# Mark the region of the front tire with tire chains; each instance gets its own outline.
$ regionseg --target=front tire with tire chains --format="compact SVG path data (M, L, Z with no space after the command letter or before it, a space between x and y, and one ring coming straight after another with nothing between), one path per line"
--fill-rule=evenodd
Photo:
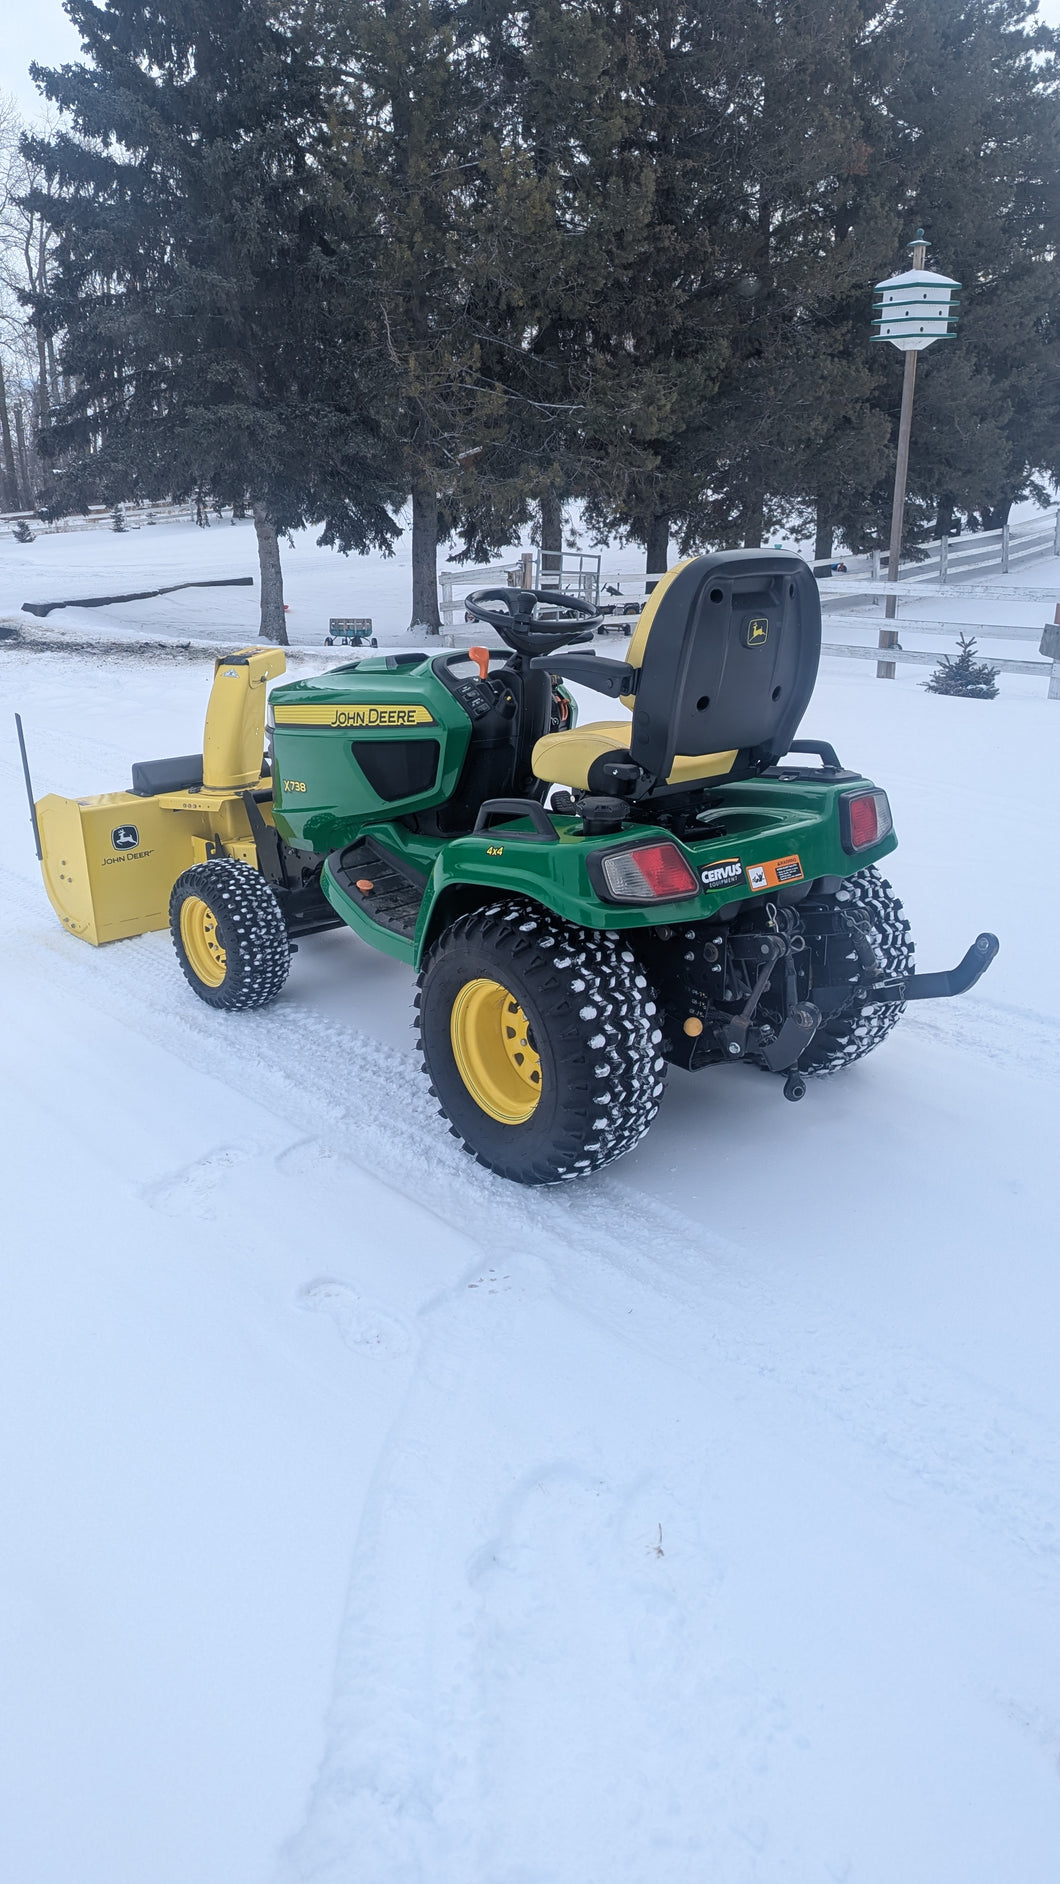
M880 972L889 977L909 975L914 969L914 946L901 903L888 883L874 867L868 867L846 879L833 900L861 923L877 955ZM807 1052L799 1060L800 1069L817 1077L831 1075L863 1058L887 1037L904 1011L904 1003L866 1003L840 1008L828 1015Z
M177 879L170 898L170 930L181 968L193 992L208 1005L225 1010L251 1010L264 1006L281 991L290 968L290 948L283 916L275 895L258 871L241 861L221 858L194 865Z
M513 900L487 906L455 920L432 947L421 970L416 1006L419 1042L431 1088L452 1131L481 1164L512 1181L541 1186L589 1174L631 1150L646 1133L658 1109L666 1074L653 992L631 951L614 934L576 929L535 904ZM524 1084L507 1073L500 1045L492 1066L475 1044L495 1014L507 1027ZM540 1089L536 1096L528 1083L539 1065ZM469 1018L480 1033L464 1034Z

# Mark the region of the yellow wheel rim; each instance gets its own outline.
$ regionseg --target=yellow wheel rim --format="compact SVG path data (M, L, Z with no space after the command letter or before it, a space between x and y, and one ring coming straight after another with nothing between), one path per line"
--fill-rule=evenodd
M486 1115L505 1125L518 1125L529 1119L539 1103L541 1091L541 1065L525 1013L511 992L496 980L481 978L468 982L458 994L451 1013L451 1040L456 1066L466 1088Z
M199 897L189 896L182 904L180 914L180 934L185 953L193 972L204 985L213 988L219 987L224 980L226 972L226 953L218 938L216 917L206 902Z

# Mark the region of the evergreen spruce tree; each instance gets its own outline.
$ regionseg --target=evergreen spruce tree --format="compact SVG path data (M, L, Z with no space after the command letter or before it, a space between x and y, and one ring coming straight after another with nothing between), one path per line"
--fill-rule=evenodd
M522 521L533 511L544 568L554 570L562 547L564 501L586 492L586 422L601 364L590 320L609 284L621 293L615 254L600 247L604 193L626 201L612 153L621 138L631 78L624 9L539 0L516 13L496 0L480 0L464 15L466 79L477 125L481 185L476 210L469 311L479 337L481 373L497 397L497 423L474 459L473 480L465 480L461 532L467 542L488 540L481 522Z
M1041 474L1055 478L1060 467L1060 291L1055 260L1060 230L1060 116L1058 92L1060 35L1038 26L1026 0L921 0L904 14L892 106L903 175L934 241L929 264L963 281L957 343L932 349L919 391L910 465L911 488L934 506L978 513L995 528L1006 520L1012 501L1029 494Z
M879 253L852 312L863 339L869 331L871 281L909 264L903 245L922 222L931 242L927 264L962 281L957 342L934 345L920 363L912 437L906 527L909 538L949 531L959 512L999 526L1015 498L1040 493L1042 479L1056 476L1060 436L1060 374L1056 361L1060 298L1055 259L1060 209L1055 180L1060 163L1057 34L1037 25L1027 0L909 0L883 17L867 51L869 89L880 107L868 122L866 161L854 196L858 221L894 219L891 253ZM852 549L886 542L902 377L900 363L889 346L865 347L872 379L868 408L888 421L892 448L873 476L870 462L841 485L834 518Z
M729 33L731 5L709 14L697 5L676 5L662 4L628 10L625 43L615 63L629 105L613 164L624 185L621 216L614 218L612 189L603 196L598 248L601 261L598 304L593 311L594 395L588 407L585 437L589 462L590 516L644 545L647 574L667 568L674 533L686 550L701 528L703 463L711 455L707 438L739 325L740 303L735 287L743 265L727 235L737 215L738 182L722 124L735 85L738 56ZM622 258L617 295L608 277L611 248Z
M736 283L739 311L727 367L708 426L702 535L715 542L755 546L778 525L801 512L815 513L820 549L827 554L832 534L832 507L852 472L873 463L884 429L865 412L870 376L855 318L856 298L893 236L893 217L861 188L881 107L871 51L882 9L871 0L844 0L838 8L813 0L796 10L746 7L734 0L732 38L738 53L737 76L722 131L740 187L726 240L739 260Z
M665 567L673 537L682 554L709 543L758 543L764 531L807 497L832 508L852 475L875 476L887 421L866 406L872 379L861 337L851 344L851 302L893 243L896 214L857 222L850 179L866 166L865 120L878 110L876 75L854 82L871 37L873 6L812 0L796 14L725 0L708 12L693 4L566 6L559 0L537 0L513 35L508 10L499 8L489 58L520 107L517 131L547 186L526 267L529 344L519 364L571 399L571 419L552 431L556 449L544 473L554 487L583 496L590 523L644 543L649 571Z
M531 251L528 276L529 342L523 366L539 400L534 435L542 488L542 545L548 548L558 537L555 497L577 493L591 526L641 542L649 571L665 567L674 517L689 504L697 427L714 390L727 347L725 319L718 314L716 237L706 206L726 163L712 143L713 118L704 104L724 55L718 31L695 6L615 6L601 0L574 9L557 0L537 0L518 48L508 47L508 82L519 103L518 134L541 184L539 236Z
M958 637L959 654L955 660L943 655L929 679L923 683L926 690L939 694L981 699L991 699L997 696L997 675L1000 670L975 659L976 639L962 634Z
M342 549L386 548L395 532L386 504L399 496L380 410L391 373L370 282L381 241L347 172L338 188L332 136L333 79L309 31L267 0L112 0L104 10L85 0L65 0L91 62L34 74L73 128L27 145L49 186L32 203L55 231L56 251L50 286L35 300L34 317L44 335L58 335L69 395L53 413L41 446L63 465L64 506L199 492L253 514L261 574L261 634L286 642L278 535L308 522L324 525L323 540Z
M465 554L480 557L509 541L526 508L525 472L513 443L509 408L518 394L496 376L507 344L519 346L518 181L483 90L483 66L474 10L445 0L335 0L335 49L344 82L347 116L338 118L348 175L366 189L382 238L375 279L396 390L388 421L412 513L412 620L437 633L440 624L436 572L438 543L454 531L464 538Z

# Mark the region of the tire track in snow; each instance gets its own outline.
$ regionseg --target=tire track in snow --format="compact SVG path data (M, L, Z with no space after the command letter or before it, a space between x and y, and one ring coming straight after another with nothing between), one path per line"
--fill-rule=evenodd
M764 1281L756 1252L736 1246L605 1170L588 1183L521 1192L478 1166L445 1131L413 1053L402 1054L362 1033L299 1007L287 995L259 1014L224 1015L197 1003L177 977L168 935L156 933L92 952L49 921L16 922L13 904L40 918L44 897L2 874L4 909L0 924L9 964L20 954L38 975L43 951L51 978L109 1011L113 1019L258 1103L269 1093L288 1126L320 1141L353 1168L362 1168L478 1244L488 1262L502 1249L533 1249L548 1262L557 1296L620 1339L701 1377L704 1366L732 1365L775 1393L789 1394L854 1443L903 1496L927 1492L964 1507L977 1531L1003 1538L1039 1573L1056 1561L1059 1527L1041 1492L1060 1464L1057 1436L1014 1399L1002 1403L996 1389L852 1318L773 1275ZM628 1314L633 1289L639 1310Z
M1027 1078L1055 1083L1060 1075L1060 1019L1031 1010L996 1003L974 992L955 1000L907 1007L901 1025L921 1040L942 1045Z
M465 1880L666 1878L669 1884L698 1884L705 1878L749 1877L747 1838L762 1768L787 1763L793 1724L772 1670L735 1655L716 1601L726 1575L689 1500L674 1499L656 1474L626 1485L562 1460L528 1472L499 1502L497 1530L469 1563L467 1581L474 1598L475 1670L482 1752L475 1861L451 1872L452 1884ZM673 1733L677 1722L695 1724L687 1735Z
M378 1463L361 1518L337 1658L324 1755L301 1828L280 1856L279 1878L345 1884L354 1852L360 1875L392 1884L475 1875L469 1861L479 1812L459 1810L465 1799L480 1802L478 1735L464 1680L439 1681L435 1661L435 1613L440 1605L448 1615L450 1598L439 1563L441 1541L453 1532L453 1516L470 1502L462 1478L466 1459L475 1456L483 1399L503 1403L505 1349L527 1303L550 1289L547 1266L520 1252L464 1277L421 1309L419 1361Z
M525 1290L545 1288L615 1339L699 1380L707 1369L748 1395L847 1448L893 1498L918 1505L922 1520L970 1555L1000 1556L1010 1581L1038 1583L1055 1568L1057 1533L1042 1491L1055 1477L1057 1446L1032 1416L978 1382L805 1297L789 1300L762 1279L756 1258L646 1196L613 1172L557 1191L517 1193L473 1163L444 1132L411 1052L404 1054L284 999L259 1015L221 1016L195 1002L176 976L168 936L153 935L95 952L54 926L39 887L7 874L0 928L10 966L108 1012L114 1021L259 1103L266 1091L285 1119L355 1170L362 1167L475 1241L493 1265L509 1251L518 1287L505 1312L518 1318ZM378 1462L356 1553L322 1769L302 1831L286 1855L286 1878L345 1879L353 1851L377 1852L389 1881L473 1874L465 1831L445 1801L477 1792L484 1725L464 1692L434 1685L435 1591L417 1573L453 1521L449 1489L460 1474L472 1411L488 1392L499 1349L484 1337L478 1297L464 1284L423 1311L424 1344L401 1412ZM469 1745L465 1771L441 1773L439 1747ZM469 1555L481 1548L500 1522L494 1510L466 1541Z

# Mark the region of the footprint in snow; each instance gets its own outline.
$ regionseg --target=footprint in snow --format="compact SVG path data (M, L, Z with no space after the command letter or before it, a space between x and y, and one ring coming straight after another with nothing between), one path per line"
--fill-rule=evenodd
M171 1216L207 1220L214 1216L214 1197L231 1172L257 1155L256 1146L237 1145L218 1147L181 1169L145 1186L142 1193L147 1203Z
M333 1320L345 1344L355 1351L393 1357L403 1354L409 1346L409 1332L402 1323L374 1306L365 1303L352 1286L334 1278L320 1278L299 1290L298 1304L302 1309L327 1315Z
M277 1169L285 1175L302 1176L319 1174L319 1165L335 1161L338 1153L325 1142L311 1137L293 1143L277 1154L274 1161Z

